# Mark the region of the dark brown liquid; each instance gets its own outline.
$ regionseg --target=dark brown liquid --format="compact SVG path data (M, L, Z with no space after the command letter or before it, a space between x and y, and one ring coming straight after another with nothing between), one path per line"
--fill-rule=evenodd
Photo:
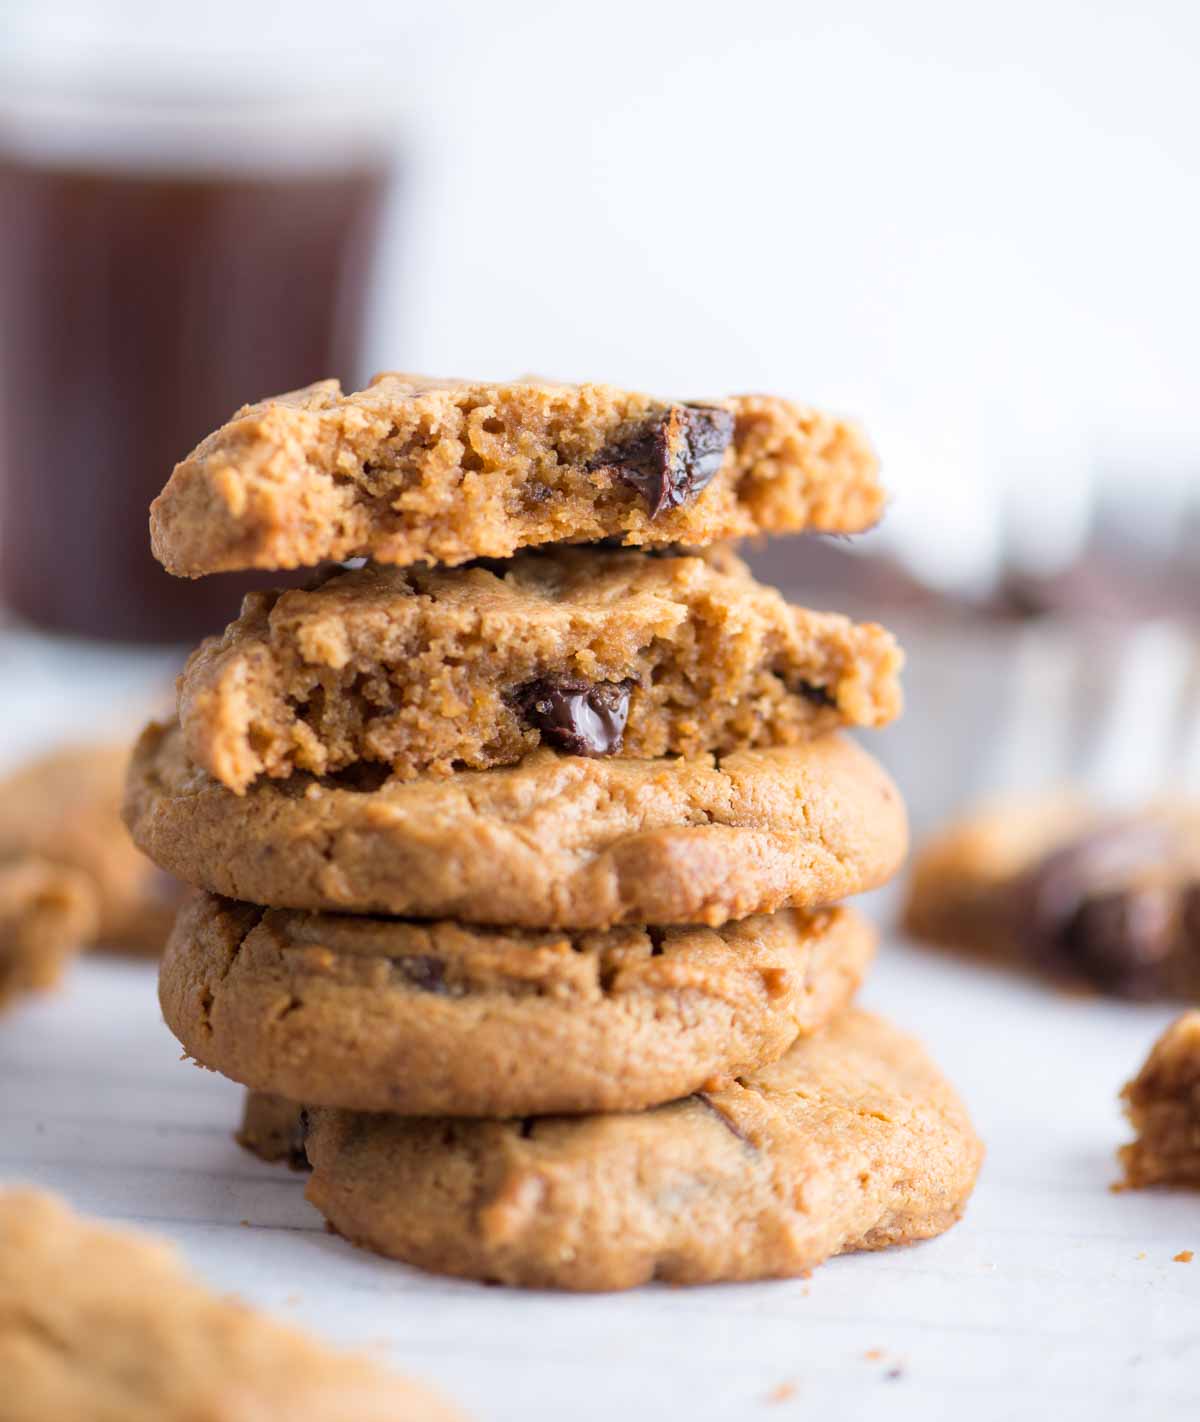
M179 459L241 404L331 375L358 381L367 286L387 176L382 167L280 178L136 175L37 168L0 157L0 600L16 614L44 627L99 637L134 640L189 639L224 626L251 580L233 575L188 582L169 577L150 556L147 508Z

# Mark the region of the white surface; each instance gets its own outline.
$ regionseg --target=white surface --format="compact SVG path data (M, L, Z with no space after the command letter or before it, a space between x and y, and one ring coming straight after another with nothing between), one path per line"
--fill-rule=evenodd
M230 1139L241 1106L238 1087L179 1061L177 1047L158 1017L151 967L88 960L75 972L66 993L22 1009L0 1028L0 1177L37 1181L96 1214L146 1224L175 1238L206 1278L335 1339L377 1347L397 1364L436 1382L481 1422L691 1418L706 1422L763 1416L1010 1419L1163 1419L1200 1400L1200 1198L1165 1194L1112 1194L1113 1150L1123 1134L1114 1094L1168 1014L1065 997L893 947L873 978L867 999L924 1036L965 1093L990 1150L982 1181L965 1221L941 1240L888 1253L835 1260L804 1281L683 1290L660 1287L605 1298L530 1294L429 1277L367 1255L324 1233L319 1215L303 1200L303 1177L253 1160ZM793 1396L769 1406L772 1389L794 1383ZM1185 1247L1199 1254L1190 1266L1172 1260Z
M1059 995L1037 985L892 945L887 945L864 998L922 1037L965 1095L990 1154L966 1220L942 1239L908 1249L832 1261L805 1281L686 1290L660 1287L605 1298L529 1294L424 1276L357 1251L324 1233L319 1215L303 1201L303 1177L259 1163L233 1145L240 1089L183 1062L157 1012L152 966L93 958L76 966L65 992L22 1007L0 1021L0 1179L33 1181L61 1192L84 1211L147 1225L178 1240L201 1275L339 1341L369 1345L440 1386L480 1422L593 1422L819 1416L825 1419L1054 1418L1059 1422L1181 1417L1200 1404L1200 1196L1112 1192L1115 1147L1125 1136L1115 1096L1171 1012ZM111 656L0 635L0 677L8 702L0 761L72 729L125 723L168 676L169 656ZM1197 1250L1195 1264L1172 1262L1182 1249ZM795 1385L790 1397L767 1401L780 1385ZM912 742L892 743L909 760Z

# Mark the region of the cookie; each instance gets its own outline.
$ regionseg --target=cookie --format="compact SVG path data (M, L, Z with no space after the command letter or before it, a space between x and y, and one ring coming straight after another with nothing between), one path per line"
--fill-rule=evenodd
M286 1162L292 1170L305 1171L310 1169L304 1145L307 1128L307 1116L304 1108L289 1100L269 1093L250 1090L245 1095L242 1120L235 1137L239 1145L266 1163Z
M0 1191L0 1412L8 1422L188 1422L285 1418L295 1422L451 1422L460 1415L420 1387L362 1357L340 1354L232 1299L217 1296L191 1278L166 1242L112 1230L77 1216L57 1199L31 1190Z
M428 1270L526 1286L594 1290L627 1288L656 1279L692 1283L797 1276L837 1253L906 1243L940 1233L960 1218L983 1153L961 1102L917 1044L872 1015L850 1010L815 1037L800 1040L779 1062L709 1091L640 1113L498 1121L403 1118L317 1108L308 1112L309 1198L346 1239Z
M863 977L874 947L872 929L849 910L782 911L712 927L622 928L574 934L265 910L200 894L181 913L160 968L160 1001L166 1023L196 1061L250 1087L306 1103L422 1115L507 1116L635 1109L680 1097L722 1076L748 1072L783 1055L798 1035L815 1031L847 1003Z
M246 568L285 569L362 556L401 566L422 562L457 564L479 557L507 558L523 547L615 539L630 546L701 545L760 532L859 531L877 522L884 504L874 453L854 425L769 396L741 396L708 404L679 404L598 384L570 385L529 378L507 383L477 383L384 373L362 391L346 395L333 379L243 408L180 463L151 509L152 550L167 570L183 577Z
M121 823L120 810L129 748L106 745L81 745L59 750L29 762L0 781L0 863L29 856L85 874L92 884L97 911L90 941L122 951L155 954L161 951L184 891L133 847Z
M299 769L322 775L365 762L382 764L400 778L512 764L540 744L580 754L651 758L791 743L842 724L883 726L900 712L900 650L883 627L792 607L737 563L609 550L559 549L493 567L411 570L371 566L333 576L314 589L249 595L238 620L195 652L179 682L179 708L186 749L194 762L240 794L261 774L284 778Z
M886 773L856 744L833 734L792 748L740 751L723 758L641 760L568 756L541 747L513 767L379 785L295 775L284 781L261 780L240 798L188 762L178 727L150 724L133 752L125 818L139 847L168 872L213 892L255 904L535 927L603 928L622 923L710 923L778 909L831 903L880 884L896 870L905 852L906 820L900 797Z
M25 993L52 989L59 981L65 966L94 934L97 920L97 899L91 881L83 872L31 856L0 863L0 1011Z
M1175 1021L1159 1039L1138 1075L1124 1087L1122 1098L1137 1139L1120 1150L1127 1186L1140 1187L1159 1184L1200 1187L1200 1011L1192 1010Z
M1112 995L1136 998L1195 997L1200 990L1200 811L1183 804L1151 806L1136 814L1113 815L1072 796L1055 794L993 806L950 827L924 845L916 857L905 915L906 929L919 939L963 952L1035 969Z

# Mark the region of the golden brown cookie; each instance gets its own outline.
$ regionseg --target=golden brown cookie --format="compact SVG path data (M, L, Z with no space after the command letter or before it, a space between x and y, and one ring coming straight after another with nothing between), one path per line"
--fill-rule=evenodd
M1183 803L1152 805L1135 814L1113 814L1070 794L1056 793L998 803L956 822L925 843L915 857L904 926L916 938L954 950L1025 966L1120 997L1195 997L1200 990L1200 811Z
M25 993L48 990L58 984L65 966L95 934L98 906L92 880L81 871L32 856L0 862L0 1011Z
M332 576L313 589L249 595L239 620L195 652L179 682L180 719L190 759L240 794L259 775L285 777L297 769L325 775L365 761L384 765L400 778L511 764L540 744L581 754L653 757L789 744L842 724L882 726L900 712L899 649L883 627L792 607L728 557L718 566L701 557L660 557L620 550L558 549L492 567L412 570L373 566Z
M151 724L134 750L125 814L137 845L168 872L212 892L262 905L536 927L602 928L622 923L719 923L756 913L835 902L886 881L902 861L907 833L903 804L889 777L859 746L834 734L795 746L684 760L592 759L539 749L512 767L361 788L298 773L284 781L259 781L240 798L188 762L178 727Z
M0 1192L0 1413L6 1422L251 1422L285 1417L290 1422L451 1422L460 1415L422 1388L362 1357L340 1354L232 1299L218 1297L185 1273L173 1249L157 1240L111 1230L75 1215L57 1199L28 1189Z
M182 912L161 965L160 1000L166 1022L194 1060L252 1088L306 1103L422 1115L499 1116L639 1109L687 1094L719 1078L750 1071L781 1056L799 1035L814 1032L847 1003L863 977L875 944L872 928L849 910L782 911L713 927L624 928L572 933L271 911L199 894Z
M307 1153L314 1169L306 1193L338 1232L354 1242L425 1269L519 1285L587 1290L624 1289L657 1278L684 1284L800 1275L836 1253L907 1243L943 1232L960 1217L981 1163L982 1149L959 1098L916 1043L872 1015L851 1010L815 1037L800 1040L779 1062L713 1090L644 1112L503 1122L405 1118L323 1109L308 1111Z
M1200 1188L1200 1011L1192 1010L1177 1019L1157 1041L1138 1075L1124 1087L1122 1097L1137 1138L1120 1150L1127 1186L1138 1187L1161 1184Z
M89 941L121 951L154 954L160 953L184 891L146 859L131 843L119 816L128 754L127 746L81 745L59 750L30 761L0 781L0 862L32 856L85 874L93 885L97 915Z
M702 545L759 532L859 531L877 522L885 502L873 453L856 426L771 396L740 396L703 405L675 403L598 384L568 385L529 378L507 383L476 383L384 373L365 390L347 395L333 379L244 407L180 463L151 509L152 549L168 571L185 577L244 568L284 569L361 556L404 566L419 562L456 564L480 557L506 558L525 546L615 539L632 546Z

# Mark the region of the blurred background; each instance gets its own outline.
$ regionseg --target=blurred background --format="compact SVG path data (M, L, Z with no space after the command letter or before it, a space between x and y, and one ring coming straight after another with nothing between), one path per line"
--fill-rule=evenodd
M1057 688L1062 705L1079 706L1059 738L1077 760L1092 742L1128 746L1128 700L1110 696L1132 665L1138 705L1168 695L1187 745L1200 602L1200 7L1013 0L1002 8L942 3L207 3L202 10L138 0L0 5L0 598L8 633L0 641L9 676L167 665L177 653L135 651L139 644L192 640L232 616L242 584L170 580L148 557L144 508L174 463L236 404L335 373L349 385L384 367L501 378L529 371L699 397L761 388L861 416L882 454L894 503L881 530L853 543L782 539L756 555L759 571L793 595L871 614L901 631L911 650L909 722L884 737L886 754L910 757L916 722L950 718L977 728L976 746L920 777L904 776L919 820L962 791L963 754L982 783L1011 780L1013 754L992 755L988 717L1010 721L1031 696ZM1175 749L1153 769L1122 764L1123 784L1179 773ZM1019 734L1038 752L1055 736Z

